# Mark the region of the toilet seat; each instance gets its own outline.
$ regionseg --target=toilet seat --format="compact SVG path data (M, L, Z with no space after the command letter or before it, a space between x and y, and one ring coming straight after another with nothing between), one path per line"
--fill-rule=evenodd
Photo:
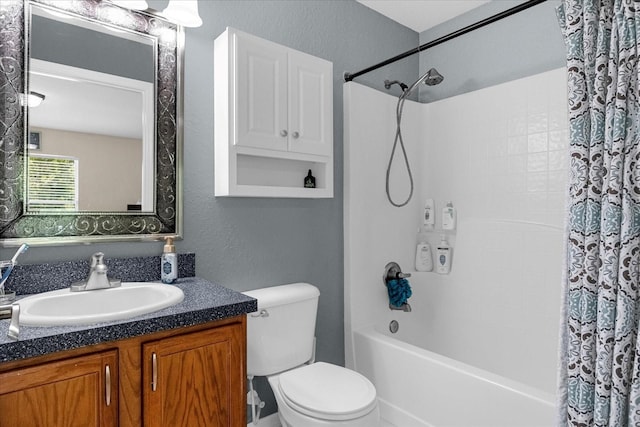
M361 417L372 411L376 406L376 390L372 383L364 376L354 371L338 366L322 362L318 362L279 374L278 388L283 398L291 408L310 417L332 421L349 420Z

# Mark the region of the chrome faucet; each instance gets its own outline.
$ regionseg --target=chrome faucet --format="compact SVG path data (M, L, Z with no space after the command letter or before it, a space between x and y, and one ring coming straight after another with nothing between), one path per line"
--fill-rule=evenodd
M92 258L90 270L88 278L84 281L75 282L71 285L70 290L72 292L86 291L100 289L113 288L121 286L121 280L109 280L107 273L107 267L103 262L104 254L99 252L92 255Z

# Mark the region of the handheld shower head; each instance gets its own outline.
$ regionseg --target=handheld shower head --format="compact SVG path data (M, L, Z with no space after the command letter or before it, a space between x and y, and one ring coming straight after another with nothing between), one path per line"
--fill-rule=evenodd
M406 90L403 92L402 96L406 98L414 91L415 91L422 82L429 86L433 86L438 84L442 82L444 78L435 68L431 68L425 73L417 80Z
M425 85L431 86L436 85L440 83L444 80L444 78L435 68L431 68L431 69L427 71L423 77Z
M436 85L442 82L444 78L435 68L431 68L417 80L408 87L397 80L393 81L385 80L385 88L389 89L392 84L399 84L404 91L399 97L396 109L396 124L397 122L396 134L386 173L386 192L388 200L393 206L398 207L404 206L411 200L414 190L414 183L408 157L404 145L401 128L401 121L404 103L413 91L423 82L430 86ZM398 143L400 144L410 182L410 191L407 199L403 202L395 202L392 198L390 190L390 172L396 148Z

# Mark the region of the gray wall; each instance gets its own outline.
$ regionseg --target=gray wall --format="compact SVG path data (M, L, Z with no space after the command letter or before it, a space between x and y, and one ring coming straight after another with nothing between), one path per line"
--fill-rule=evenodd
M344 364L343 303L343 232L342 197L343 139L342 76L345 71L353 72L418 45L418 34L353 1L199 1L200 14L204 22L202 27L186 30L184 177L184 240L176 242L178 252L193 252L197 253L196 270L198 276L237 290L244 290L304 280L318 286L321 292L317 331L318 342L317 359ZM332 61L334 65L334 199L318 199L214 198L213 141L213 41L227 25ZM19 260L24 263L84 259L101 250L109 257L157 255L162 252L162 243L114 243L87 246L33 247ZM390 77L408 81L417 79L418 58L414 57L378 72L363 76L359 81L384 90L383 79ZM151 0L149 5L158 11L166 8L167 0ZM0 258L10 258L14 250L0 249ZM274 412L274 402L269 397L269 404L262 413ZM258 391L263 398L269 396L263 383Z
M440 85L431 87L421 86L419 98L421 102L430 102L558 68L566 65L564 44L556 16L555 8L560 4L560 0L549 0L519 13L424 51L420 53L420 67L421 73L435 66L446 79ZM426 43L515 6L522 1L492 1L465 14L420 33L420 44Z
M154 55L154 50L149 41L141 37L139 42L125 38L113 36L69 23L65 23L33 14L31 28L30 57L42 60L149 82L155 82Z

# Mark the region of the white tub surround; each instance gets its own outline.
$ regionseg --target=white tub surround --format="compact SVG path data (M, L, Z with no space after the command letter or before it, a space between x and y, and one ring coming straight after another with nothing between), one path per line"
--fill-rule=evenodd
M360 369L353 332L396 319L417 345L437 354L549 394L555 393L562 254L562 235L567 167L566 70L559 69L427 104L406 103L402 121L403 133L416 185L413 199L406 207L394 208L386 201L385 172L394 137L396 97L352 82L345 85L345 190L344 213L345 239L345 332L346 364ZM442 228L441 210L450 200L457 211L456 231L446 237L453 250L452 269L449 275L414 271L417 233L426 200L435 199L436 229ZM411 313L391 311L381 277L385 264L395 260L411 275ZM402 158L396 156L392 170L392 190L400 196L409 189ZM429 242L434 249L440 240L440 232L429 233ZM412 392L419 396L425 392L419 388Z

